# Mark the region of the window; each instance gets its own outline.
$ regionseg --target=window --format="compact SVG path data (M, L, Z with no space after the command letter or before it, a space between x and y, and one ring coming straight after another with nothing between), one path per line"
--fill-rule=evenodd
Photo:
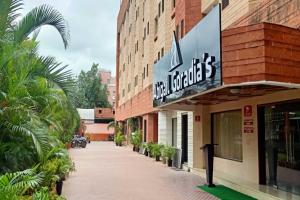
M136 11L136 21L138 19L139 13L139 6Z
M164 11L164 0L162 0L162 14Z
M135 45L135 53L139 52L138 51L138 40Z
M100 113L98 114L102 114L102 110L97 111Z
M148 64L147 63L146 71L146 75L148 78L148 72L149 72L148 68Z
M161 15L161 3L159 3L158 6L158 17L162 16Z
M157 34L158 30L158 17L156 17L155 20L155 34Z
M162 48L161 51L161 57L165 56L164 55L164 48Z
M135 79L135 84L133 85L137 86L138 82L138 76L136 74Z
M242 161L243 158L242 153L242 114L241 110L233 110L235 111L230 111L218 113L214 113L212 116L213 122L212 120L213 126L213 143L219 145L215 147L215 156L231 160Z
M149 35L149 21L147 24L147 35Z
M176 31L175 31L177 39L179 39L179 25L176 25Z
M125 62L123 65L123 71L125 71Z
M128 87L128 92L130 92L131 86L129 82Z
M226 8L229 4L229 0L222 0L222 9Z
M146 73L146 68L144 66L143 73L143 79L145 79Z
M158 62L160 59L160 52L158 52Z
M176 6L176 0L172 0L172 5L174 9Z
M122 92L122 97L126 96L125 95L125 89L123 89Z
M181 38L185 37L184 36L184 20L181 20Z
M144 34L143 38L145 41L146 37L146 28L144 28Z
M113 114L114 116L115 112L113 109Z
M144 22L145 9L145 0L143 3L143 20Z

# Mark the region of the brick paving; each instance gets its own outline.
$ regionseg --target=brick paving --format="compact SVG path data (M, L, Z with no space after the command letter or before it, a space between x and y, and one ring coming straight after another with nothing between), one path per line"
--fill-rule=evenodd
M134 152L129 148L125 147L116 147L113 143L107 142L93 142L84 149L71 149L70 152L77 168L64 183L63 190L63 194L69 200L118 200L122 199L129 200L215 200L216 198L196 188L196 186L204 183L204 180L194 174L182 171L178 171L168 167L160 162L156 162L151 158L139 154Z

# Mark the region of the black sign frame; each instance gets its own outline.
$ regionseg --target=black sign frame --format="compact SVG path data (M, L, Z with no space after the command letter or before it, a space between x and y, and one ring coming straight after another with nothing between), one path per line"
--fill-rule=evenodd
M154 65L153 76L153 106L158 107L175 101L219 87L222 85L222 60L221 15L221 7L219 3L209 14L205 17L183 38L178 43L175 32L173 38L172 49L159 61Z

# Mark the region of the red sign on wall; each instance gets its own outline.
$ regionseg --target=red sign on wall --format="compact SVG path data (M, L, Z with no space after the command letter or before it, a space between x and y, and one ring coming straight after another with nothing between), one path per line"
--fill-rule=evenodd
M254 133L254 128L252 127L244 127L244 133Z
M244 117L251 117L252 115L252 106L250 105L246 105L248 106L244 106Z
M195 121L198 122L202 121L201 120L201 119L200 115L196 115L195 117Z

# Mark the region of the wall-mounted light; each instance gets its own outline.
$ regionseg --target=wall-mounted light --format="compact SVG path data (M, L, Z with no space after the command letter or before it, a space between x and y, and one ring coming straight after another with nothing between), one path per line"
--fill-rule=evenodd
M198 100L196 100L188 99L187 101L192 104L194 104L198 103Z
M230 88L230 93L233 94L239 94L241 89L239 88L232 88L231 90Z

